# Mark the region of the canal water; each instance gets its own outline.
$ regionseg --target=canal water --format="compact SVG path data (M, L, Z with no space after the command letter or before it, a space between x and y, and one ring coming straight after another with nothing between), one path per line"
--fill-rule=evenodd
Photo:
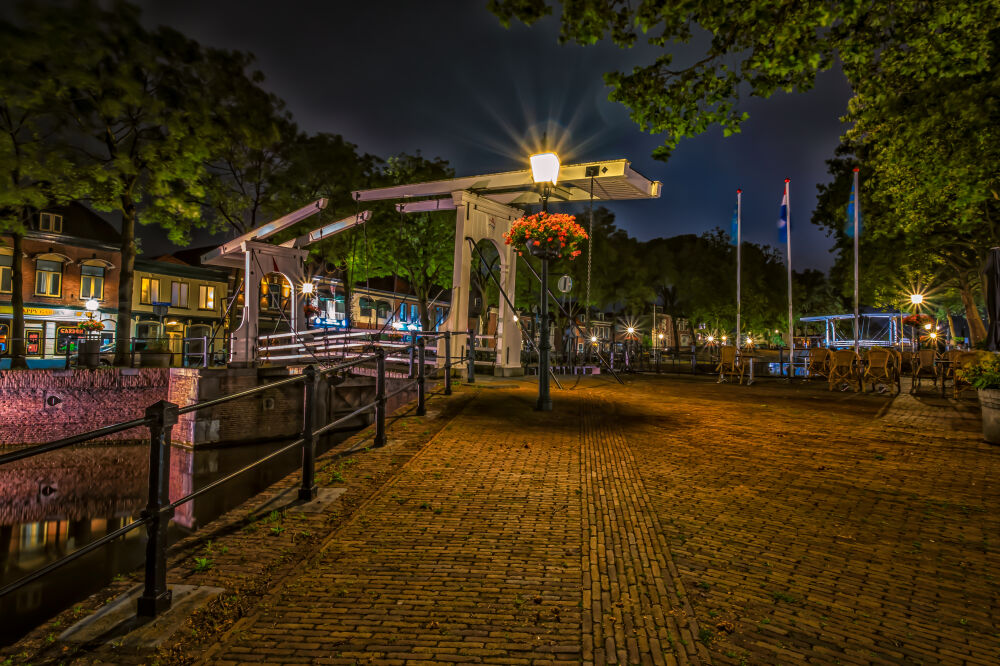
M149 444L121 445L92 444L48 453L0 467L0 585L8 584L136 520L147 501ZM140 528L0 599L0 645L9 645L48 618L107 585L115 576L131 572L144 561L145 528ZM300 450L294 449L178 508L171 528L173 540L193 531L300 467ZM244 466L282 446L279 442L197 450L175 447L171 451L171 498L178 498ZM324 452L351 433L338 433L318 446L318 453Z

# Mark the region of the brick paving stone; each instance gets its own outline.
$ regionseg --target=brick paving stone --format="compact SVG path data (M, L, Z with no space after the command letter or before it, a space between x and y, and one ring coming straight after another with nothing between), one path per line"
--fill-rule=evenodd
M926 392L900 395L829 392L821 383L717 385L708 378L651 377L629 378L625 387L589 377L554 395L554 412L534 413L534 383L504 380L509 389L461 389L478 395L465 409L455 410L422 448L412 444L397 460L408 460L394 476L372 480L366 501L310 525L319 540L307 543L314 554L276 569L255 605L208 648L183 642L160 656L163 663L350 663L623 664L1000 664L1000 448L982 443L975 403ZM259 571L280 542L259 543L261 562L221 560L214 579L228 583ZM386 450L357 464L369 474L396 453Z

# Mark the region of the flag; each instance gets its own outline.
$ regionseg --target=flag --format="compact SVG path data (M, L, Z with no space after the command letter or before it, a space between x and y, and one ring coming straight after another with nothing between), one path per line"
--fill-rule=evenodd
M854 186L852 184L852 189L847 209L847 217L845 230L848 238L854 238L854 210L857 194L854 190ZM858 233L861 234L862 230L862 222L861 213L859 209L858 214Z
M734 208L731 220L730 244L734 246L737 245L737 240L739 235L738 224L739 223L738 216L738 205L733 207Z
M777 224L779 233L779 243L787 243L788 235L788 201L787 186L783 195Z

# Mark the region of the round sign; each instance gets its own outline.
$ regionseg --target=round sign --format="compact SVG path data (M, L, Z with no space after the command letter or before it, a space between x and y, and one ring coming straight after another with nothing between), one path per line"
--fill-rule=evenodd
M564 293L568 293L572 288L573 283L571 277L567 275L563 275L558 282L558 289Z

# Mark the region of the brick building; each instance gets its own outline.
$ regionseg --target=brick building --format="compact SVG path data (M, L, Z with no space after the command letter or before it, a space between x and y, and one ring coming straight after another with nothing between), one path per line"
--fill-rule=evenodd
M108 345L114 338L114 320L118 305L119 270L121 265L120 234L111 224L81 204L74 202L67 205L46 209L35 216L22 242L24 256L21 264L25 318L26 352L28 356L60 355L81 331L78 326L87 315L85 304L92 297L100 307L94 315L104 322L103 340ZM0 236L0 354L9 352L12 312L12 242L10 236Z

